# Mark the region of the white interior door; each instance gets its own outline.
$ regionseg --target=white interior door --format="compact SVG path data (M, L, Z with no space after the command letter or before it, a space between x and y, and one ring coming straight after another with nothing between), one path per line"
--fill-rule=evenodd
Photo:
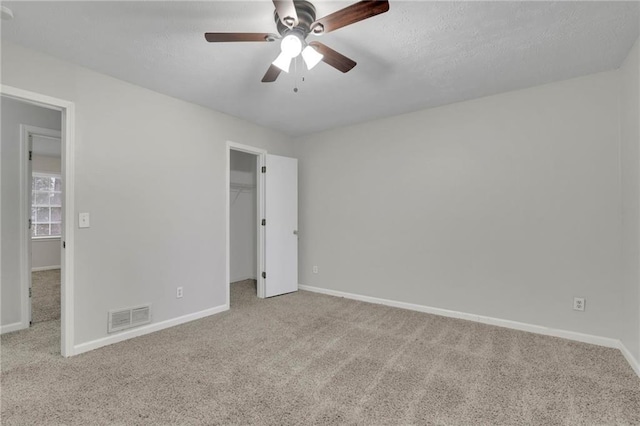
M272 155L266 155L265 189L265 269L266 274L265 285L265 298L293 292L298 290L298 196L297 159Z

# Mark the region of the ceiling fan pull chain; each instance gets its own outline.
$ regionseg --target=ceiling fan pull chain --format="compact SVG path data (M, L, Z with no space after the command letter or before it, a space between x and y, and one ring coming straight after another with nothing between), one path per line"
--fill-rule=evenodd
M294 93L297 93L298 91L298 86L297 82L298 78L298 72L297 67L298 57L297 57L295 58L294 59L294 90L293 88Z

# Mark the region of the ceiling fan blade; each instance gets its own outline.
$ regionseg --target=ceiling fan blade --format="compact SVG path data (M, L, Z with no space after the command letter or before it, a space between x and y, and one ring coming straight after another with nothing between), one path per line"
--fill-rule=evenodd
M273 0L273 2L280 20L285 26L291 28L298 24L298 19L296 10L295 5L293 0Z
M219 33L209 32L205 34L205 39L209 42L268 42L273 41L280 37L274 34L268 33Z
M281 72L281 69L274 65L271 65L265 74L261 81L266 83L267 82L274 82L278 77Z
M320 53L323 55L322 61L342 72L345 73L349 71L356 66L356 62L319 42L315 41L309 43L309 45L316 49Z
M313 23L311 27L316 34L327 33L343 27L366 19L388 11L389 9L389 4L388 0L363 0L359 2L333 13L322 18Z

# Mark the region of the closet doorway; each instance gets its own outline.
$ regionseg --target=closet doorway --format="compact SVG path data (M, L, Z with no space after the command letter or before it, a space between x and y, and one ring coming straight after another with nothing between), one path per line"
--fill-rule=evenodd
M233 293L233 299L245 297L257 297L259 272L261 272L259 254L258 236L259 230L259 204L258 200L259 190L258 180L259 174L258 164L259 156L253 153L236 150L230 150L229 167L229 249L230 255L229 266L231 293Z
M229 285L227 295L227 307L240 301L240 306L249 306L255 299L272 297L298 291L298 159L268 154L265 150L227 141L227 281Z

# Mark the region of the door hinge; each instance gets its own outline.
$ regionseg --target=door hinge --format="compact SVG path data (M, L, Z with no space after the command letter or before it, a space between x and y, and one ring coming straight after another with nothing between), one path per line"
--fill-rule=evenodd
M30 286L29 291L29 298L33 297L32 296L32 289Z
M29 152L29 161L33 161L32 160L33 151L31 149Z
M63 241L62 246L64 250L66 247L66 241Z
M265 279L266 279L266 272L262 272L262 278Z
M29 218L29 220L28 229L31 230L32 228L32 218Z
M261 170L263 172L261 173L266 173L266 166L263 166Z
M261 224L262 226L266 226L266 219L262 219Z

